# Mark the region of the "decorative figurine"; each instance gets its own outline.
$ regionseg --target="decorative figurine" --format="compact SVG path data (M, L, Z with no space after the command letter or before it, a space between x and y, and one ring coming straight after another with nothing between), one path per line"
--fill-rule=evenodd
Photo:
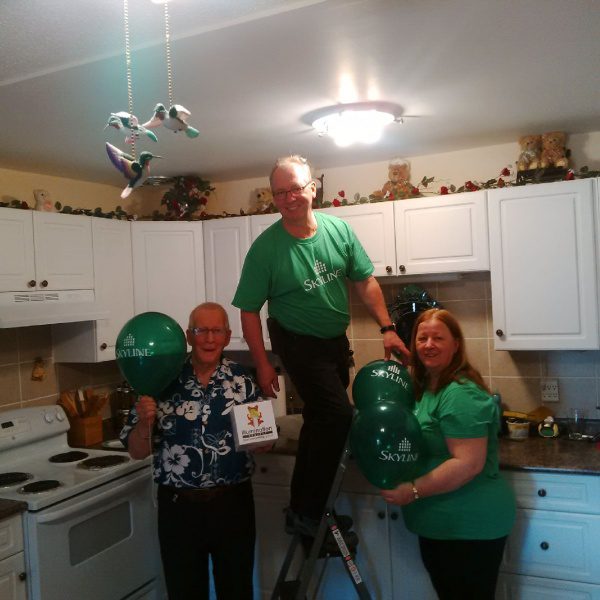
M550 438L554 438L558 437L559 433L559 429L552 416L549 416L544 419L544 421L538 424L538 432L541 437Z
M111 113L106 125L104 129L112 127L118 130L125 129L132 131L125 139L126 143L130 144L142 133L155 142L159 141L156 134L145 127L139 124L137 117L126 112L121 111L117 113Z
M132 156L125 153L118 148L106 142L106 148L108 156L113 164L130 181L121 194L121 198L127 198L132 190L142 185L149 175L149 163L154 158L163 158L160 156L154 155L150 152L146 151L141 152L138 162Z
M185 107L176 104L171 107L168 112L163 104L159 103L155 106L153 118L141 126L152 129L162 125L175 132L184 131L187 137L194 138L199 135L199 131L188 124L187 120L191 113Z

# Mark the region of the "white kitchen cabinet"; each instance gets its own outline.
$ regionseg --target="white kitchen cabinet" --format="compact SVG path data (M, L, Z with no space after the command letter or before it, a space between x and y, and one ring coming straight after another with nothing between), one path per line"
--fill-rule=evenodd
M320 209L320 211L337 217L349 223L373 264L375 276L387 276L396 274L396 251L394 227L394 208L392 202L380 202Z
M504 472L513 486L517 499L517 521L509 537L502 564L498 593L502 600L582 598L598 600L600 596L600 479L596 476L527 472Z
M231 331L231 339L228 349L233 350L247 350L248 346L243 337L241 325L240 310L231 304L241 275L244 259L250 246L250 216L233 218L209 220L204 222L203 229L206 290L206 300L216 302L224 306L228 314Z
M496 350L579 350L599 348L598 325L598 291L594 229L594 182L590 179L559 182L507 188L490 191L488 197L493 324Z
M26 585L26 577L22 528L22 520L20 515L14 516L0 521L0 599L5 600L26 600L27 596Z
M394 210L396 245L397 274L410 276L415 274L444 273L490 270L489 257L486 193L481 191L449 195L393 201Z
M131 223L132 235L134 297L134 313L138 314L149 311L155 311L164 313L175 319L185 332L188 326L189 314L194 307L205 301L204 262L202 222L137 221Z
M53 345L55 362L100 362L115 359L115 348L117 336L125 323L133 317L133 279L131 229L130 222L110 219L96 218L92 222L94 273L94 286L96 298L109 312L109 318L100 320L58 324L53 326Z
M0 212L0 254L3 258L0 264L0 292L29 291L43 290L49 291L93 289L93 266L91 217L80 215L67 215L55 213L2 208Z

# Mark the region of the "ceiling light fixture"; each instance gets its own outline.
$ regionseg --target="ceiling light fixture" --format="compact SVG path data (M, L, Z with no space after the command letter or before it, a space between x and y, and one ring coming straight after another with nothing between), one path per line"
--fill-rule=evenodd
M380 139L386 126L392 122L403 123L401 116L402 109L399 105L387 102L369 101L362 102L339 104L323 108L311 113L305 117L317 131L320 136L328 135L333 138L336 144L342 148L358 142L368 144L374 143Z

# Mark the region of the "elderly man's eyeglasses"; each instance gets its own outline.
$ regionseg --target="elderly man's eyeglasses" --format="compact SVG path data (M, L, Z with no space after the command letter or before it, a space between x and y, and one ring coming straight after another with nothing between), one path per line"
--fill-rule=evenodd
M276 200L283 200L287 198L288 194L294 197L299 195L313 182L310 180L303 186L295 186L287 190L280 190L273 193L273 198Z
M217 328L197 327L193 327L188 330L195 336L201 337L205 337L211 334L215 337L224 337L227 333L229 329L223 328Z

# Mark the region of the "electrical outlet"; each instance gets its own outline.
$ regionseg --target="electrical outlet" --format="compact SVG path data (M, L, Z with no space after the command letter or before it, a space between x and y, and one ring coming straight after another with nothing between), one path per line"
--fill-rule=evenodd
M559 387L557 379L542 379L541 384L541 398L543 403L559 402Z

